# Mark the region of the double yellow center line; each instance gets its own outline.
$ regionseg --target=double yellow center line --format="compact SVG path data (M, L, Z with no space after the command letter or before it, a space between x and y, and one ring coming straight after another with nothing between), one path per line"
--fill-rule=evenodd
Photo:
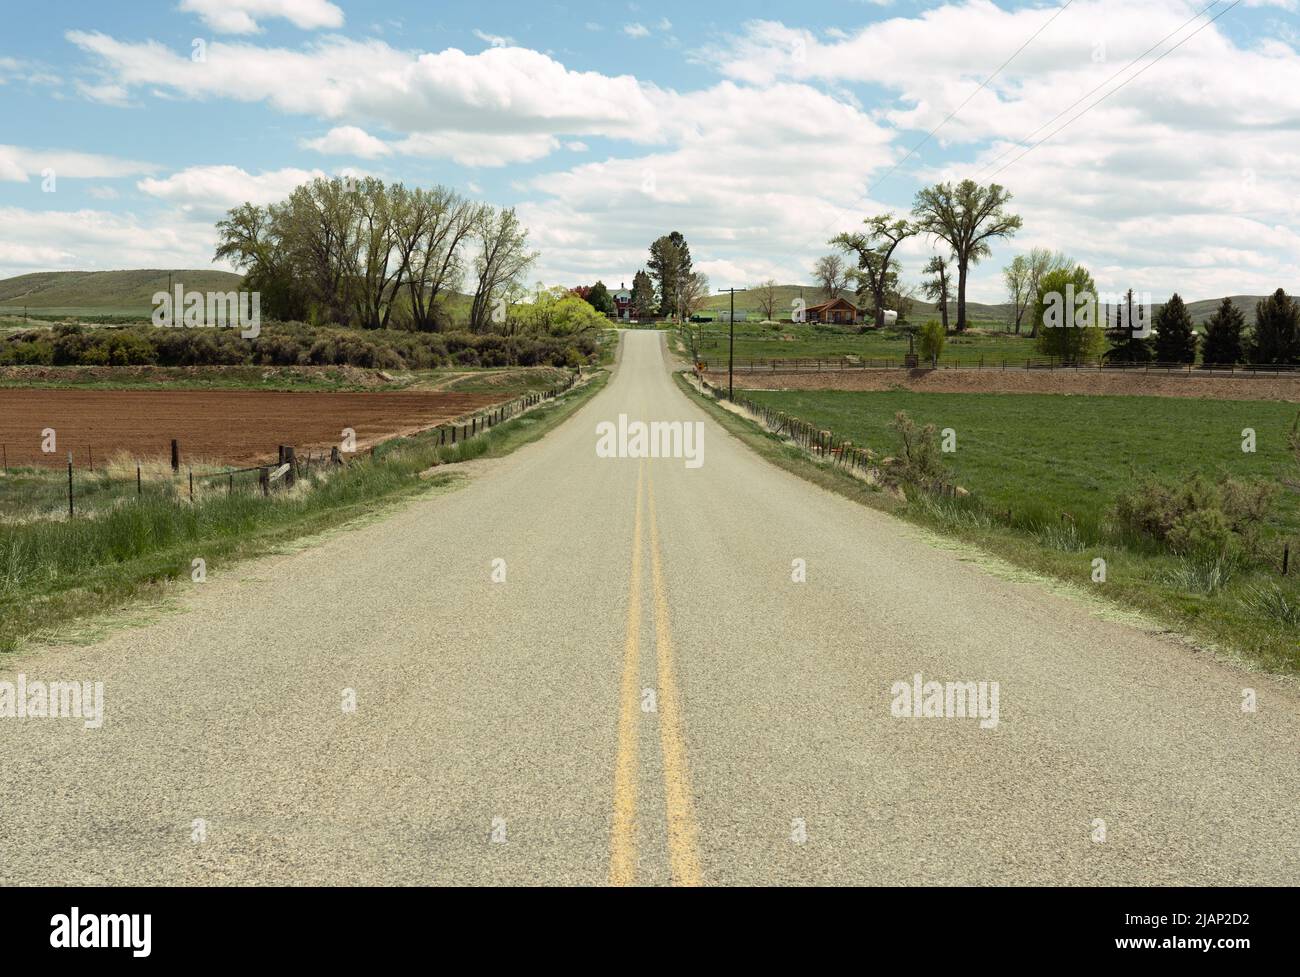
M614 808L611 841L610 879L615 886L636 884L637 850L637 787L639 764L639 729L642 721L640 683L640 637L642 618L642 543L644 524L641 488L646 485L649 516L649 534L658 688L656 696L663 765L670 877L674 885L696 886L701 884L698 838L674 666L674 654L666 588L662 566L652 478L646 483L644 461L638 471L623 673L620 688L620 707L614 783Z

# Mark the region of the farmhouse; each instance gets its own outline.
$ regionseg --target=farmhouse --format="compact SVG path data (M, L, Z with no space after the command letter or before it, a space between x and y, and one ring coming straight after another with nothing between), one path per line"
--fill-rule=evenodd
M805 310L806 314L806 321L810 323L855 324L859 321L860 313L856 306L846 299L841 297L832 301L809 307Z
M625 283L621 283L620 288L612 293L612 297L615 305L615 318L622 320L629 320L631 317L631 307L632 295L631 291L626 287Z

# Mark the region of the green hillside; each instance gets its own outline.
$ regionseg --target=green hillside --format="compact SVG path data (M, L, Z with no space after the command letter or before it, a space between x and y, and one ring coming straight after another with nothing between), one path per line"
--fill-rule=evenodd
M1222 298L1195 301L1186 303L1190 315L1197 325L1203 325L1213 314L1222 302ZM1256 304L1267 296L1236 295L1230 297L1233 304L1243 314L1248 325L1253 324L1255 320L1255 312Z
M789 318L793 300L801 296L809 306L826 302L826 296L822 289L812 285L781 285L776 288L776 319ZM968 319L981 323L1005 323L1011 315L1011 303L983 303L967 301ZM1221 298L1186 302L1194 322L1199 326L1208 320L1221 303ZM738 313L745 312L752 320L759 312L756 294L752 291L738 292L735 297L735 307ZM1253 324L1256 304L1266 296L1235 295L1230 297L1232 302L1244 314L1247 324ZM730 295L723 293L709 296L701 312L706 315L727 310L730 304ZM937 307L919 299L915 303L912 319L916 320L938 315ZM845 291L840 295L855 303L858 299L853 291ZM950 305L950 317L955 319L956 311L955 302Z
M802 296L808 306L819 305L828 299L823 289L813 285L781 285L776 288L775 314L777 319L790 318L793 300ZM986 304L967 301L968 315L972 320L1003 322L1007 317L1010 306L1003 304ZM735 296L735 307L738 313L744 311L751 318L758 314L759 308L756 294L750 291L738 292ZM730 294L724 293L710 296L703 306L703 314L716 313L730 308ZM918 299L914 306L913 319L939 314L936 307ZM856 293L850 289L840 293L844 299L857 303ZM955 318L955 302L950 308L950 314Z
M215 270L152 270L42 272L0 280L0 310L20 312L24 306L35 312L54 312L72 314L79 311L124 314L148 314L152 308L152 295L167 289L169 273L174 284L182 284L188 289L202 292L235 290L241 286L242 276Z
M792 302L802 295L806 304L810 306L819 304L827 300L823 290L815 286L783 285L776 287L776 301L775 314L777 318L789 318L792 310ZM738 313L742 311L749 313L751 317L758 312L758 302L756 293L752 291L738 292L735 296L735 307ZM702 311L706 314L710 312L726 311L730 308L730 295L726 293L712 295L706 300ZM856 301L855 292L846 290L840 294L850 301Z

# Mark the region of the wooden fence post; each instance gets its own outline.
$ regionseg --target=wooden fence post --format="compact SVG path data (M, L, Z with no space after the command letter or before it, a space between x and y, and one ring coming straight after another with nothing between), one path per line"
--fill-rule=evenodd
M178 474L180 466L180 454L179 443L177 439L171 439L171 466L174 474Z

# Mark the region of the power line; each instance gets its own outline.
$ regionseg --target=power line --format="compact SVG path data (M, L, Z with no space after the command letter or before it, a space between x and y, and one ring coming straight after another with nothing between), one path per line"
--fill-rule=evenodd
M1023 152L991 174L990 179L995 177L1083 116L1112 95L1118 92L1213 23L1240 4L1243 0L1234 0L1233 3L1159 56L1129 78L1094 102L1082 111L1029 147Z
M890 176L926 143L945 125L950 121L1004 69L1040 35L1067 9L1071 6L1074 0L1067 0L1051 17L993 72L961 103L888 171L866 190L868 195Z
M892 175L945 125L951 120L1004 69L1038 37L1067 9L1071 6L1074 0L1067 0L1064 4L994 71L960 104L919 142L914 146L883 175L866 189L865 195L869 196L877 187ZM835 225L827 224L827 231Z
M1167 34L1141 54L1062 110L1002 152L999 156L984 165L975 175L976 179L1010 153L1018 146L1025 144L1037 134L1126 71L1218 4L1224 0L1214 0L1174 30Z

